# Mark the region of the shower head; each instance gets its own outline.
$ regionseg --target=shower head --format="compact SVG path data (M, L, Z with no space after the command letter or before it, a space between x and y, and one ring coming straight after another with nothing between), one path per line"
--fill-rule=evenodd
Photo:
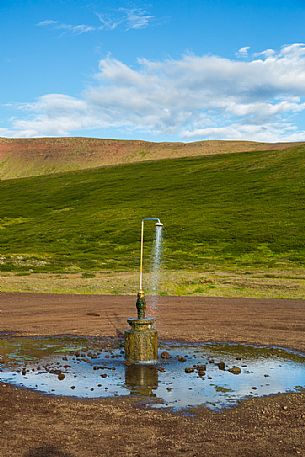
M146 221L157 221L156 224L157 227L163 227L163 225L160 220L159 218L151 217L146 217L148 218L143 218L142 221L143 224L145 220Z

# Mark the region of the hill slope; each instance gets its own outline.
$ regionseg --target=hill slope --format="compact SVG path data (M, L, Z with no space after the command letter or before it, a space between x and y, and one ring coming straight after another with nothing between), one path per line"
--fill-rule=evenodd
M169 160L132 164L39 177L2 181L0 185L0 270L5 271L36 271L133 270L138 267L140 219L144 216L159 216L165 225L165 250L164 255L166 267L172 269L203 269L207 267L236 268L242 267L267 268L275 266L305 265L304 227L305 223L305 146L294 149ZM153 234L153 225L146 230L146 239L151 241Z
M293 143L268 144L242 141L204 141L189 143L154 143L142 141L116 140L110 140L83 138L53 138L31 139L8 139L0 138L0 179L7 179L19 177L45 175L60 172L94 168L106 165L112 165L164 159L194 156L209 155L260 150L279 150L297 146Z

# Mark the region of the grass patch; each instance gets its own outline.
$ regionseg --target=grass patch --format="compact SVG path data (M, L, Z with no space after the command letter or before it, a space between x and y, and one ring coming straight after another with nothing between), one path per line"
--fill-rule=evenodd
M144 216L159 216L165 225L164 267L169 270L208 271L219 270L233 272L283 269L302 268L305 264L304 228L305 223L305 146L281 151L257 152L158 161L64 173L50 176L24 178L0 182L0 228L0 272L22 272L30 269L36 272L77 273L95 271L136 271L139 263L140 220ZM210 294L218 285L213 281L182 285L185 290L191 289L191 293ZM149 257L154 226L146 230L145 260ZM235 283L236 292L244 285Z
M305 299L305 269L300 270L282 271L273 271L273 278L265 278L263 271L245 275L241 272L239 273L220 271L201 272L185 270L172 271L166 270L162 272L159 292L160 296L186 296L233 297L277 298ZM32 273L31 276L7 272L0 274L0 291L4 292L59 293L69 293L135 295L138 288L138 272L116 272L107 271L95 273L95 277L90 279L83 277L84 273L71 273L67 274L53 273ZM144 280L145 290L148 296L152 292L149 287L151 283L151 277L149 273L144 273Z

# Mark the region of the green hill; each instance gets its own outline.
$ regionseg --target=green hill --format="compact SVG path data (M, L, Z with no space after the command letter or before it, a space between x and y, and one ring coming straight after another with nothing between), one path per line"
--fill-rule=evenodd
M0 271L69 272L91 270L130 271L138 268L140 219L144 216L159 216L165 226L165 240L164 259L166 268L172 270L187 270L259 268L297 268L305 265L305 146L300 146L287 150L258 152L156 161L94 169L47 176L26 178L4 181L0 182ZM153 234L153 226L147 226L146 239L151 241Z

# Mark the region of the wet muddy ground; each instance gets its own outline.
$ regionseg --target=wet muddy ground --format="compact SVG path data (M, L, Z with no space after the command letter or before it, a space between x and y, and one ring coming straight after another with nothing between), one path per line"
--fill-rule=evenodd
M0 383L0 456L46 457L50 456L67 457L120 456L203 456L282 456L305 455L305 394L301 392L246 400L240 406L218 412L201 407L190 408L191 416L169 410L158 410L145 407L138 396L104 399L80 399L50 396ZM159 309L158 326L160 337L164 339L198 341L237 341L284 346L301 350L305 350L305 302L282 300L234 300L182 298L165 297ZM1 330L23 334L49 335L60 334L117 336L126 328L125 319L133 313L133 297L44 296L9 294L1 294L0 299Z

